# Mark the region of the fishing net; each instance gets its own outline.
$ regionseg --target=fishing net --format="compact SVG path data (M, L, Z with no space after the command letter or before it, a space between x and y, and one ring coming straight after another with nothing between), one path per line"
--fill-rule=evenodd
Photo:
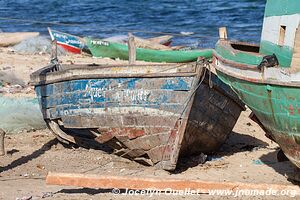
M19 84L17 85L25 86L25 82L17 77L16 76L13 72L7 71L8 72L4 71L0 71L0 88L4 83L8 83L12 85Z
M35 130L46 128L46 126L39 108L38 100L36 98L20 97L16 98L16 97L12 98L8 97L0 96L0 128L1 128L8 133L17 133L22 131Z
M48 37L44 36L39 36L31 38L25 40L18 44L13 47L14 51L18 53L25 54L51 54L51 45L52 47L51 41ZM66 55L66 53L63 48L62 48L58 46L58 50L57 55Z

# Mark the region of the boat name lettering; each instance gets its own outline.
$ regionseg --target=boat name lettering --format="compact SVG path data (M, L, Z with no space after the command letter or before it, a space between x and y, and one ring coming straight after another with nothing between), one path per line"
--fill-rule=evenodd
M109 42L105 41L97 40L91 40L91 43L94 45L108 46L109 46Z
M96 98L104 97L103 95L103 91L108 89L104 88L100 88L92 87L88 85L87 84L85 90L88 92L85 95L85 97L90 96L93 101L94 96Z
M75 39L71 39L68 37L64 35L57 33L53 33L53 35L54 37L63 39L66 44L76 44L80 45L81 43L79 40Z
M123 101L126 99L130 99L130 101L134 102L138 101L142 101L144 102L148 101L148 99L151 93L151 91L145 90L132 90L126 89L122 91L118 91L111 97L117 101ZM106 98L105 92L107 91L111 91L113 89L109 88L101 88L93 87L89 85L86 85L86 89L85 87L86 92L84 96L85 97L90 97L93 102L94 98Z
M133 102L139 101L146 102L147 102L149 97L151 93L151 91L147 90L130 90L126 89L128 90L120 91L116 92L116 95L117 99L121 100L122 99L129 99Z

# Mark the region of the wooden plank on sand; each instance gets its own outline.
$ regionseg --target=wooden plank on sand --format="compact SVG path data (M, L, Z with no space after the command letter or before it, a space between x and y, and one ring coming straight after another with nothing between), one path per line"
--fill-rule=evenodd
M177 190L187 190L185 189L196 190L202 193L208 193L212 190L228 190L232 191L239 190L269 190L270 188L273 190L293 190L298 195L300 194L300 190L299 186L289 185L267 184L248 183L230 182L212 182L197 180L171 179L149 178L118 176L112 176L84 174L62 173L55 173L49 172L46 179L46 183L49 185L56 185L75 186L89 188L95 188L108 189L115 188L124 189L143 190L151 188L154 188L162 191L166 189Z

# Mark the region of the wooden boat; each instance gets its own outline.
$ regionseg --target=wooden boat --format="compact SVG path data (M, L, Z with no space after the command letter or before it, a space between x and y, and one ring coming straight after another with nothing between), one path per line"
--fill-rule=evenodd
M202 64L196 63L186 63L184 64L164 64L156 65L152 64L140 65L68 65L52 64L32 74L31 79L39 99L44 119L50 128L60 141L71 143L84 144L87 148L96 142L111 146L116 154L140 162L168 170L174 170L179 156L185 156L202 152L206 153L217 151L232 130L241 112L244 108L235 94L213 74L211 78L213 85L212 90L207 83L209 79L204 77Z
M87 49L84 39L80 37L66 33L65 33L48 28L48 31L50 35L52 41L56 39L56 43L67 51L72 53L79 54L84 50L88 53ZM139 44L142 46L152 47L154 48L160 44L162 49L163 47L167 48L166 46L170 45L173 36L168 35L164 35L164 36L155 37L146 39L138 38ZM102 40L109 41L114 38L109 38L105 39Z
M80 37L73 35L65 33L48 28L49 33L52 41L56 39L56 43L67 51L70 52L77 54L80 54L85 45L83 40Z
M0 35L0 47L6 47L15 45L23 41L24 40L38 36L39 36L39 32L11 32L13 33L7 32L1 32Z
M272 0L268 0L266 7L261 41L260 46L251 45L246 43L237 42L233 42L226 40L221 40L217 43L213 61L215 67L219 78L232 87L244 103L248 105L255 115L258 121L270 137L279 144L285 154L294 164L300 168L300 53L300 28L299 24L300 20L300 1L296 0L282 1Z
M178 63L196 61L198 57L211 58L212 56L212 49L194 50L190 50L186 51L180 50L157 50L145 48L136 48L136 59L151 62L157 62ZM128 46L125 44L115 43L97 39L85 38L88 47L94 57L101 57L118 58L124 60L128 60Z

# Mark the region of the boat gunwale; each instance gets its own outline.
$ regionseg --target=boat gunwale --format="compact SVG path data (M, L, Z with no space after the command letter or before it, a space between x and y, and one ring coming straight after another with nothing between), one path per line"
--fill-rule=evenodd
M30 75L30 85L36 86L49 84L58 82L62 82L66 81L84 79L95 79L100 78L98 79L109 78L144 78L167 77L185 77L196 76L198 72L197 67L203 67L195 62L189 62L191 63L155 64L143 64L139 65L137 64L133 65L127 64L126 65L122 64L113 65L109 64L102 65L88 64L72 64L60 65L62 68L54 70L60 64L51 64L38 70ZM101 70L108 68L118 68L141 67L171 67L173 66L175 67L165 70L179 69L185 66L192 66L195 70L188 72L179 72L161 73L164 71L160 71L151 73L135 73L133 74L129 72L124 74L124 72L107 74L91 73L92 71ZM90 72L87 74L75 74L71 72L74 70L82 70L80 69ZM70 75L66 77L59 77L67 74L70 73Z
M243 63L239 63L231 60L229 59L224 58L215 51L213 53L213 59L216 58L224 63L228 64L234 67L244 70L249 70L259 72L259 70L256 65L252 65Z
M221 46L228 51L233 54L242 53L248 54L252 56L265 56L265 55L258 52L256 53L249 51L245 51L233 48L232 45L232 44L236 45L240 45L254 47L259 47L257 48L261 47L258 45L246 42L237 41L225 40L219 40L216 44ZM235 61L229 59L223 58L215 49L213 52L213 57L219 57L217 58L223 61L241 69L249 69L255 71L259 71L257 67L257 65L253 65L245 63L239 63Z
M271 79L266 80L255 78L250 78L245 76L230 72L231 71L225 68L227 67L220 67L215 64L214 65L216 69L216 70L222 72L222 73L235 78L242 80L260 84L266 84L282 86L295 87L300 87L300 81L299 83L291 82L287 82L271 80ZM238 68L245 71L250 70L261 73L261 71L257 70L253 70L253 68L241 68L236 65L240 65L240 64L240 63L233 62L223 58L219 57L219 55L215 55L214 53L213 59L213 63L217 62L216 61L217 58L219 63L219 61L220 61L226 65L227 64L232 66L233 67ZM244 66L246 64L241 64L242 65ZM263 77L263 76L264 75L260 76Z

